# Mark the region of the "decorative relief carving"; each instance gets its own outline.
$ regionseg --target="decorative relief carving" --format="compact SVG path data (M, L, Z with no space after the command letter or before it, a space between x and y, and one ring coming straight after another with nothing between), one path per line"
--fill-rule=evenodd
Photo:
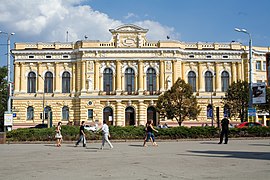
M88 64L88 69L87 67L88 71L93 71L94 66L93 61L89 61Z
M167 61L166 64L166 70L171 71L172 65L170 61Z
M91 77L89 78L88 79L88 91L93 91L93 82Z
M123 46L130 47L135 47L136 45L136 39L135 38L127 37L129 38L124 38L122 42L123 44Z

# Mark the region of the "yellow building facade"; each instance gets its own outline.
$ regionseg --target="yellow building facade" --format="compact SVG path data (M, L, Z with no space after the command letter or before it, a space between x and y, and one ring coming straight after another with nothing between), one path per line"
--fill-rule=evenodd
M81 120L89 123L107 121L112 125L121 126L136 125L144 125L148 119L154 119L155 124L168 123L172 125L177 123L171 120L161 118L154 108L159 95L169 89L178 78L182 78L193 86L194 93L202 110L197 120L187 120L182 124L188 126L196 126L206 123L211 123L212 119L207 118L207 108L210 104L214 109L214 125L216 125L218 117L223 118L223 105L222 100L225 96L225 91L232 82L239 80L248 80L248 48L237 42L221 43L207 43L199 42L193 43L170 40L153 42L148 41L146 37L148 30L131 24L126 24L110 30L112 37L109 42L101 42L97 40L83 40L75 42L32 43L15 43L15 47L12 51L14 59L14 88L12 109L16 116L13 120L13 128L33 126L42 123L48 123L56 124L59 120L66 124L79 124ZM262 82L266 81L266 71L264 67L265 59L265 54L270 49L265 47L254 47L253 61L255 69L254 74L254 81ZM266 113L261 120L266 121Z

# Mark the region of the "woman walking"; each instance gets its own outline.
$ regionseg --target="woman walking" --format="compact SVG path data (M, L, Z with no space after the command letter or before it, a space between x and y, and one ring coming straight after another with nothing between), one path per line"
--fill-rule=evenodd
M58 124L55 131L56 131L56 136L55 134L56 142L56 146L59 147L61 146L62 139L61 130L61 124L63 123L59 122L58 123Z
M152 125L153 124L153 120L148 120L146 124L146 129L145 127L146 131L146 139L145 137L143 146L146 147L146 142L150 141L148 140L151 139L152 141L153 146L157 146L157 142L156 144L153 131L158 132Z

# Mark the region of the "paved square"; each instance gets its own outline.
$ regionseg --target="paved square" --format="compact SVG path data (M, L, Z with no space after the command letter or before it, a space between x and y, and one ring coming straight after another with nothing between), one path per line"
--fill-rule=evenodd
M195 179L205 179L256 180L254 179L266 180L270 180L270 139L252 140L237 140L229 140L229 144L225 144L217 145L218 140L212 141L186 141L158 142L159 147L152 147L149 143L147 147L142 147L142 142L129 142L119 143L113 142L114 149L110 150L108 146L103 150L99 150L100 143L88 143L86 149L80 146L76 147L72 144L64 144L60 149L51 144L8 144L0 145L0 179L11 180L17 179L22 180L37 179L41 180L54 179L60 180L75 179L137 179L135 180L178 179L188 180Z

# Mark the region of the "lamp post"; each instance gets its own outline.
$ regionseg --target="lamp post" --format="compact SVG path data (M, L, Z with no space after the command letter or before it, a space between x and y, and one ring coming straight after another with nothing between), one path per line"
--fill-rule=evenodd
M11 70L10 63L10 37L16 33L9 33L1 31L0 30L0 34L6 34L8 36L7 43L7 67L8 73L7 77L8 87L8 96L7 109L8 113L11 113L11 93L12 95L11 91L12 93L11 88L12 90L11 85L11 72L10 68Z
M252 109L253 107L253 103L252 96L253 98L252 92L252 88L253 76L252 72L253 68L252 63L252 38L250 33L245 29L243 29L235 28L234 30L238 32L242 32L243 33L248 34L249 38L249 101L248 105L249 109Z
M37 75L42 78L44 84L43 95L43 104L42 105L43 109L42 120L42 124L44 124L45 116L45 81L43 77L39 74Z

